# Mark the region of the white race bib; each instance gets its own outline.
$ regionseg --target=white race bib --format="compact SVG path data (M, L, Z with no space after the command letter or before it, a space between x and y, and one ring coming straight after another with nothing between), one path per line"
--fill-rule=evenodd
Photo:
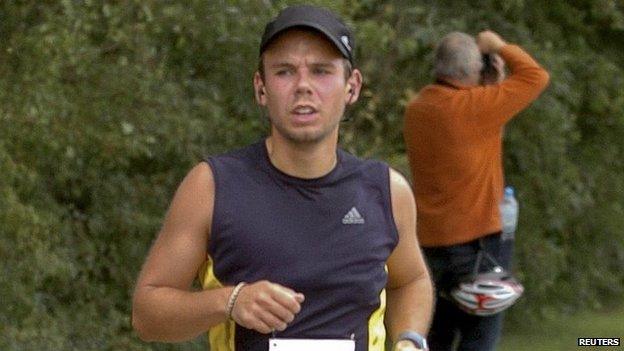
M355 341L348 339L287 339L269 338L269 351L355 351Z

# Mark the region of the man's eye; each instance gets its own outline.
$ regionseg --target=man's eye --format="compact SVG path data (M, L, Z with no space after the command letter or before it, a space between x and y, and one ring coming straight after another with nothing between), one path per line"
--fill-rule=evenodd
M331 73L330 70L323 68L317 68L313 70L314 74L323 75L329 74Z
M276 73L276 75L281 76L285 76L290 75L292 74L292 70L286 69L282 69L284 70L278 70Z

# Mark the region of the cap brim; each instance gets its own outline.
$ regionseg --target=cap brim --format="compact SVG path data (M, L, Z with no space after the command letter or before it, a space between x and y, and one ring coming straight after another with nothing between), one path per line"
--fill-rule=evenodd
M328 30L323 26L317 23L310 22L304 21L298 21L296 22L288 23L276 29L269 35L266 36L269 38L261 47L261 54L275 38L281 33L289 29L292 29L296 27L304 27L313 29L318 31L325 36L328 40L332 42L337 49L339 50L343 57L347 58L352 63L352 58L349 51L345 48L343 43L339 41L339 39L334 37L329 30Z

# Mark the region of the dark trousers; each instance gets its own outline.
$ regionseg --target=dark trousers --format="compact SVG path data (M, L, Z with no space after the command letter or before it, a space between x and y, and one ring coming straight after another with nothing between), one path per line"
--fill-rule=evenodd
M479 247L479 239L467 243L442 247L422 248L432 274L436 289L436 301L435 312L428 338L431 351L494 351L502 328L503 317L502 313L491 316L482 317L469 314L461 310L446 298L442 296L456 285L462 277L472 272L474 267ZM497 262L507 270L511 269L511 262L513 246L513 239L502 240L499 232L484 237L480 239L486 251L495 258Z

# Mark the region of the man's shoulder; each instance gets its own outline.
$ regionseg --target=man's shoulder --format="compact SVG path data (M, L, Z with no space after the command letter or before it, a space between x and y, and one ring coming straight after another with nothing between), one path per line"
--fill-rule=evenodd
M412 95L406 107L406 112L409 114L418 114L427 113L440 108L444 108L445 101L452 98L453 91L446 87L435 84L430 84L420 89L417 94Z
M263 168L262 166L264 156L262 151L263 143L261 141L220 153L204 156L202 161L208 165L217 179L224 179L234 177L238 175L249 175Z
M381 187L387 186L389 183L389 171L390 167L388 163L378 158L373 158L359 157L339 148L338 150L341 164L340 178L344 180L348 179L353 180L357 179L368 184L374 184Z
M234 162L234 163L247 161L248 160L255 160L259 159L262 155L261 150L262 143L263 142L259 141L254 143L243 146L222 152L211 154L206 154L202 159L210 164L216 162L224 162L229 163Z
M417 91L412 93L410 97L409 98L410 103L412 102L416 102L420 101L423 97L426 97L433 93L434 94L436 94L438 86L435 84L431 83L426 85L422 87Z
M386 162L378 158L370 158L358 156L340 147L336 150L341 161L345 166L356 167L389 167Z

